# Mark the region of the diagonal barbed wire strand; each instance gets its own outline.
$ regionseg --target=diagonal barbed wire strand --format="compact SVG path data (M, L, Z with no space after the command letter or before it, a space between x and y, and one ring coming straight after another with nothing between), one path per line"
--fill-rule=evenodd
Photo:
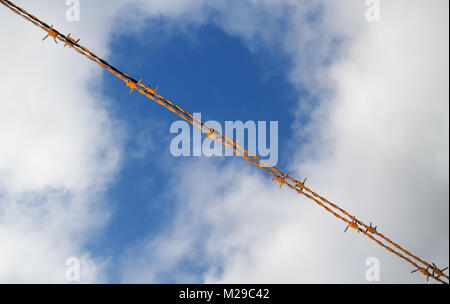
M130 94L134 89L158 103L207 134L213 140L220 142L226 147L232 150L237 154L272 176L275 181L280 183L280 188L285 184L291 189L311 200L339 219L343 221L347 224L347 229L351 227L375 242L380 246L411 264L417 269L413 271L419 271L428 278L431 277L440 282L445 284L449 284L441 279L441 276L449 279L448 275L444 274L438 267L433 264L429 264L379 232L371 225L369 226L340 207L305 186L304 182L299 181L275 167L268 164L257 156L251 153L235 141L218 132L178 106L157 93L155 89L145 85L111 65L106 61L85 47L79 44L79 40L75 41L70 35L66 36L44 22L8 0L0 0L1 3L18 15L45 31L47 35L43 40L48 37L53 38L56 44L58 40L64 43L64 46L68 46L110 72L125 82L127 86L131 88ZM376 236L380 238L393 246L405 254L402 254L385 244L374 236ZM417 264L422 264L422 267Z

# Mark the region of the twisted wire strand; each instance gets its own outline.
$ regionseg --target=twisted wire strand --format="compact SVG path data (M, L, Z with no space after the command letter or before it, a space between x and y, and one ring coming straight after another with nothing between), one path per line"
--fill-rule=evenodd
M353 228L385 249L401 258L412 265L423 274L428 277L431 277L444 284L449 284L439 278L442 276L449 279L448 275L440 272L438 268L433 265L426 262L402 247L372 227L359 220L340 207L308 188L303 183L264 161L241 146L235 141L218 132L177 105L162 96L149 86L146 86L130 76L116 68L79 43L72 38L61 33L25 10L17 6L9 0L0 0L1 3L15 13L45 31L55 39L64 42L64 46L68 46L87 58L113 74L127 84L131 89L130 93L134 90L136 90L164 107L203 132L208 133L207 137L219 142L236 153L236 154L272 176L275 181L280 183L280 188L285 184L291 189L311 200L339 219L345 222L348 226ZM374 237L375 235L379 237L401 251L409 257L407 257L385 244L380 240ZM416 262L423 264L426 268L419 266ZM432 273L428 272L431 268ZM365 233L362 228L366 229Z

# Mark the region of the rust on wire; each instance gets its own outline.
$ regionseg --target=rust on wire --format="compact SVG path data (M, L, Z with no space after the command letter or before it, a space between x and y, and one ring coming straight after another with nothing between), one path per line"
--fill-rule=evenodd
M441 269L433 263L431 264L414 255L381 233L377 231L377 226L368 225L356 218L340 207L305 186L306 178L301 182L297 180L275 167L270 165L238 144L235 140L228 138L224 135L210 127L203 122L173 103L157 93L157 86L153 89L148 85L141 84L142 78L138 81L114 67L91 51L85 47L79 44L80 39L76 40L68 35L62 34L55 29L23 9L17 6L9 0L0 0L1 3L15 13L31 23L45 31L47 34L42 40L52 37L56 44L58 40L64 43L64 47L68 46L122 80L130 89L130 94L135 90L164 107L203 132L207 133L206 137L219 142L236 153L238 155L272 176L272 180L280 184L280 188L285 185L299 194L304 196L347 224L345 232L351 227L373 241L380 246L414 266L415 268L412 273L419 272L426 276L428 282L430 277L444 284L449 284L440 278L443 277L447 279L450 277L443 272L448 268ZM402 254L382 242L382 240L386 242L402 252ZM418 265L421 263L424 267Z

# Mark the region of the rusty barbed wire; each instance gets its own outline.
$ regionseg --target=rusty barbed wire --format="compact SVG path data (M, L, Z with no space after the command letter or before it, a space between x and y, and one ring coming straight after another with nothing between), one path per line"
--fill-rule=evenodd
M401 258L416 268L411 273L418 272L424 274L427 278L427 282L430 277L444 284L448 283L439 278L444 277L448 280L450 277L442 272L448 268L442 269L438 268L434 263L429 263L421 259L387 237L377 231L377 227L366 224L340 207L305 186L306 179L302 182L295 179L288 174L275 167L270 165L238 144L237 141L228 138L215 130L196 118L191 114L162 96L154 89L141 83L142 79L138 81L130 76L111 65L106 61L79 43L80 39L76 40L70 36L72 34L64 35L55 29L28 12L8 0L0 0L1 3L12 11L46 32L48 34L41 40L45 40L50 36L57 44L59 40L64 43L64 47L68 46L87 58L113 74L124 82L130 89L130 94L135 90L156 102L207 134L211 139L217 141L257 167L272 176L273 181L280 183L280 188L285 185L299 194L304 196L347 224L345 231L349 228L352 228L363 235L367 237L383 248ZM380 238L404 253L402 254L384 243L380 240ZM418 263L426 266L421 268Z

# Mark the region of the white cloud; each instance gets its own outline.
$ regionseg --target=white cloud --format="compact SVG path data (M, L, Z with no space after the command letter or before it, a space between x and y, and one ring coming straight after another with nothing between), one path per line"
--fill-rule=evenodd
M309 176L311 186L367 222L373 221L380 230L420 256L444 266L448 260L448 3L444 1L396 1L382 2L381 22L368 24L365 19L365 7L359 2L324 2L323 19L308 24L311 16L304 2L247 1L231 6L229 1L211 4L216 10L213 20L231 34L242 37L253 48L280 43L282 51L292 56L295 65L289 75L292 84L307 88L320 99L313 109L310 101L299 100L299 113L313 110L313 121L296 133L299 139L309 139L309 144L303 145L292 165L300 176ZM186 265L208 268L201 277L188 277L192 280L204 280L211 282L365 282L366 258L374 256L381 260L381 282L424 282L423 276L410 274L411 266L368 240L351 232L343 233L345 225L306 200L267 185L268 181L236 165L227 170L209 163L191 166L178 175L176 190L180 203L177 215L166 231L154 239L148 239L129 253L129 261L124 268L125 280L137 281L174 280L192 272L185 270ZM289 29L282 38L267 30L279 16L284 16ZM335 43L342 43L339 53L330 54ZM159 15L174 17L167 7ZM291 15L285 15L287 6ZM148 1L150 7L156 2Z
M381 22L369 24L364 20L365 8L361 1L306 2L261 0L235 1L147 1L134 1L143 8L140 17L167 17L176 24L214 22L231 35L239 36L251 48L271 48L287 53L294 63L288 79L298 88L307 87L320 101L299 100L297 117L314 109L312 123L298 130L297 138L311 141L297 153L297 161L292 163L299 176L308 175L312 186L365 220L376 222L380 229L423 257L442 265L448 263L448 3L444 1L382 1ZM91 89L99 86L100 73L98 68L74 53L41 42L37 30L1 7L0 26L2 71L9 77L2 77L3 88L0 92L0 282L60 282L65 280L65 259L71 255L82 258L82 280L86 282L106 280L102 273L106 262L92 257L83 246L106 222L108 209L102 199L102 193L120 166L121 130L107 109L109 103ZM364 282L365 259L373 255L381 259L381 282L423 282L422 276L409 274L410 266L355 233L343 234L344 225L308 201L288 192L238 163L227 170L212 161L191 164L173 174L179 205L172 224L156 238L148 238L129 251L122 272L126 281L151 281L168 280L222 282ZM82 2L81 24L66 23L64 5L49 1L16 1L63 30L82 36L82 42L100 54L107 54L107 43L114 15L124 2L110 0L106 6L98 1ZM204 269L199 278L192 269ZM126 20L131 11L120 10ZM340 42L339 52L331 53Z
M81 260L81 282L102 281L102 272L106 262L93 257L83 247L96 231L105 224L109 211L101 196L105 188L113 179L120 165L121 153L121 128L110 112L110 104L93 90L101 85L101 74L99 68L68 49L62 49L62 44L55 46L52 40L40 41L45 34L1 5L0 10L0 46L2 73L0 99L0 237L0 282L65 282L65 262L68 257L75 256ZM68 23L65 19L65 1L17 1L18 5L54 24L57 29L74 33L83 37L84 42L101 54L105 54L109 23L117 3L113 3L105 9L99 2L82 2L81 23ZM93 13L101 9L106 14L93 18Z

